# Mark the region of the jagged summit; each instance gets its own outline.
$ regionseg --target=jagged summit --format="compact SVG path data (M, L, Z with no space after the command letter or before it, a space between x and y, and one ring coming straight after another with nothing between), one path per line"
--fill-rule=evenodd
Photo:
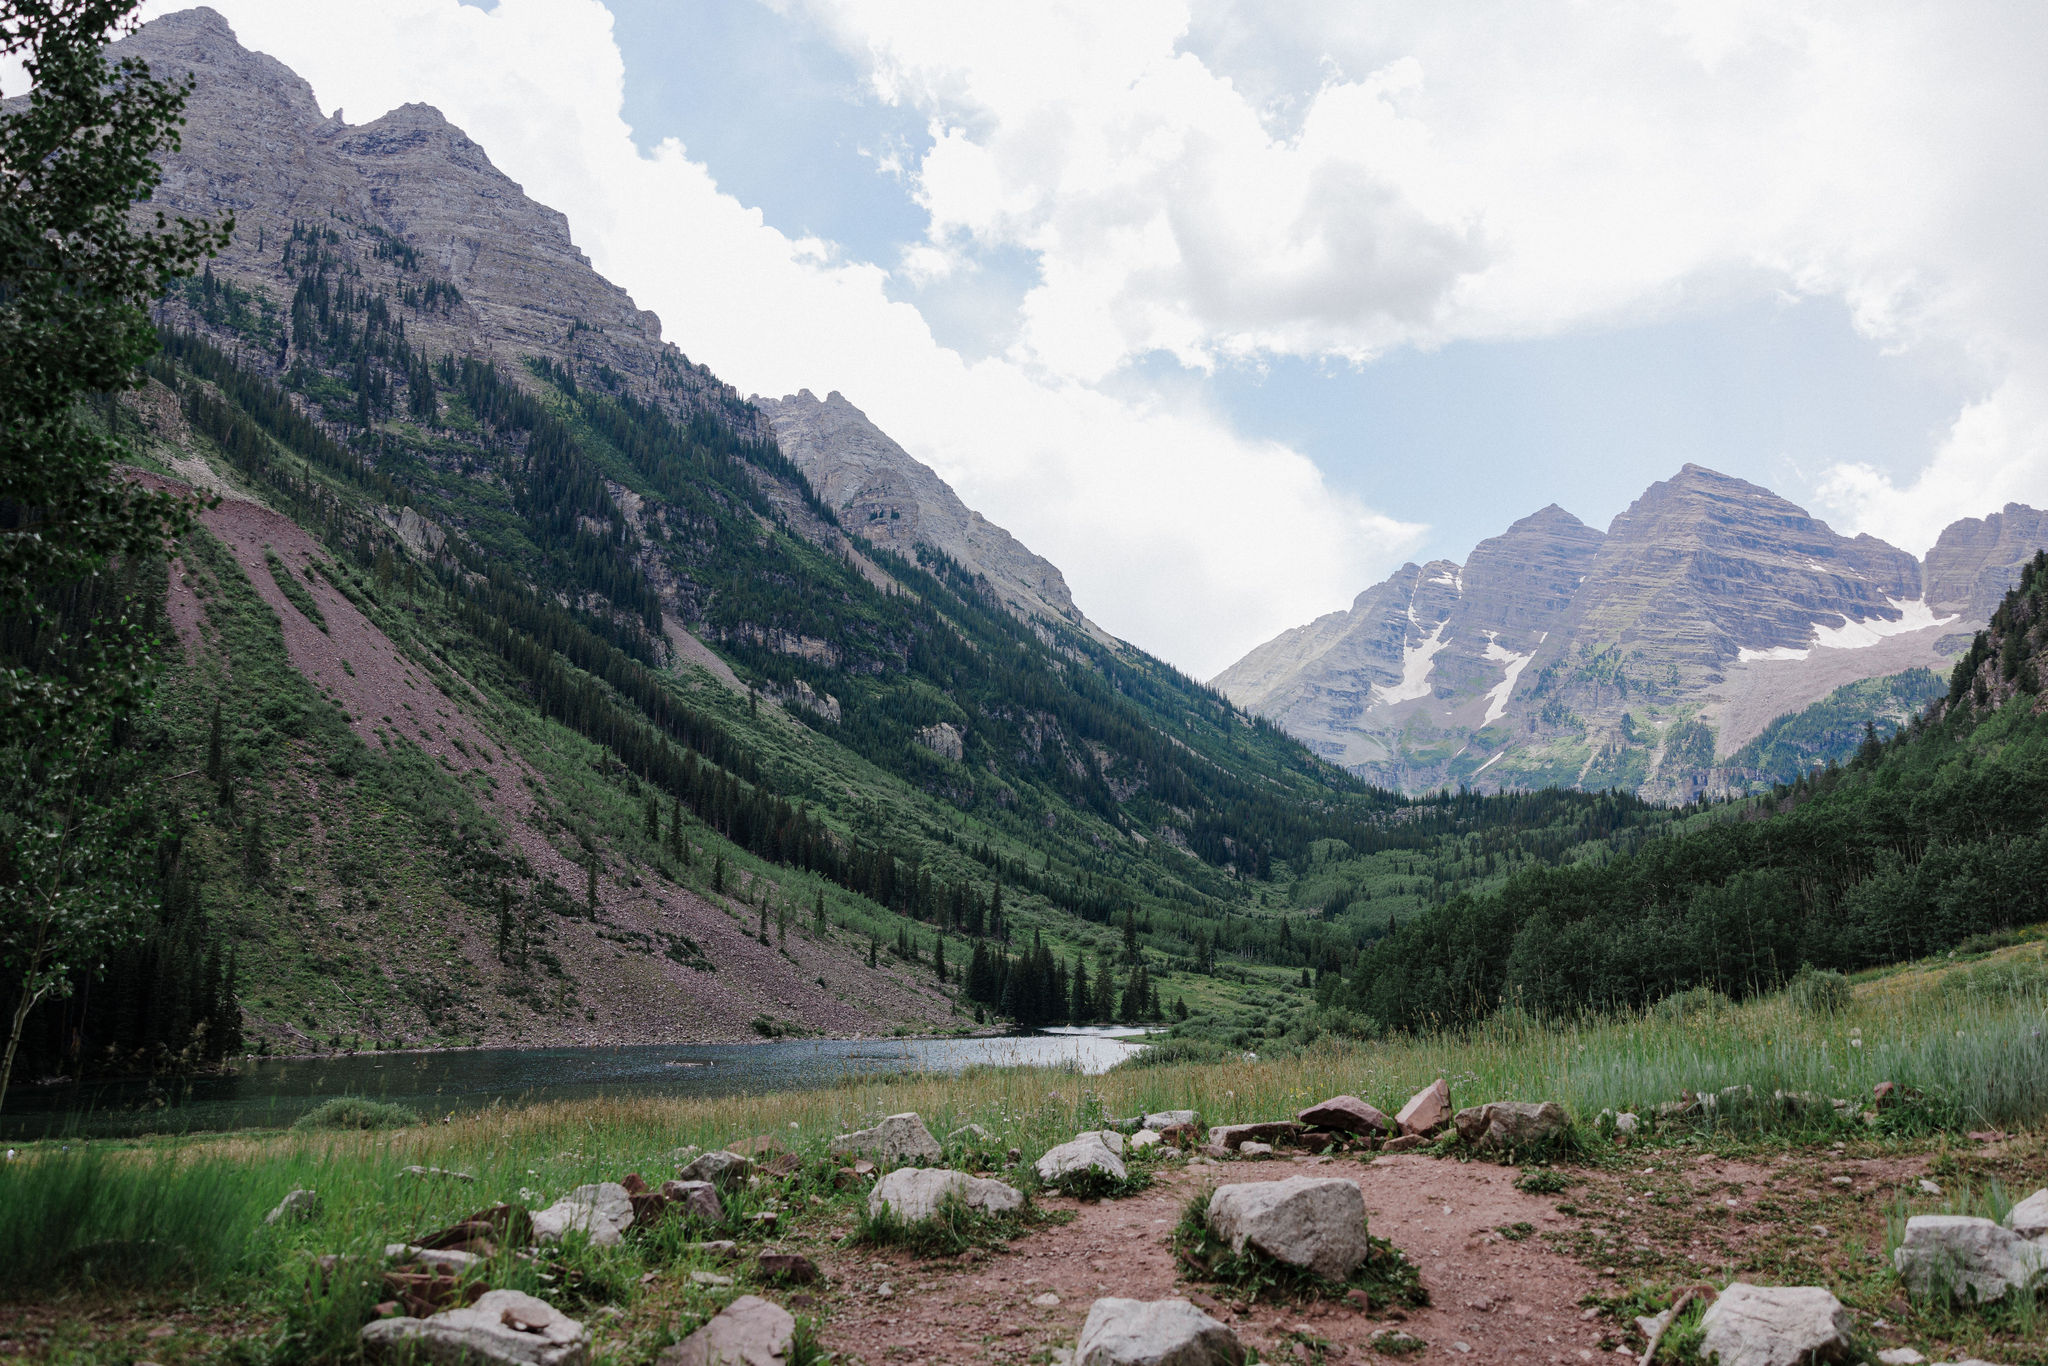
M1922 667L1943 667L2048 537L2048 515L2020 506L1950 526L1922 566L1913 556L1866 534L1847 538L1769 489L1692 462L1648 488L1601 533L1553 503L1477 546L1464 564L1406 565L1351 605L1261 645L1213 681L1237 702L1274 720L1321 754L1375 780L1417 791L1466 780L1483 786L1618 785L1675 798L1744 781L1718 764L1777 717L1814 703L1842 685Z

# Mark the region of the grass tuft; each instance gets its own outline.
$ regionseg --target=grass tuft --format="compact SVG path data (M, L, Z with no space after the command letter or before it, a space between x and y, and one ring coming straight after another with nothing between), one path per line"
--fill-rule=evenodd
M403 1127L419 1123L421 1118L416 1112L399 1105L356 1097L336 1097L317 1106L298 1119L292 1127L298 1130L371 1130Z

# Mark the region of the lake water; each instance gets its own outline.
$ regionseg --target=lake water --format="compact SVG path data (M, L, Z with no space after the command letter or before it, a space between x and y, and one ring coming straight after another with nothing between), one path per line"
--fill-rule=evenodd
M831 1085L844 1078L911 1072L957 1073L974 1066L1070 1067L1084 1074L1098 1074L1141 1049L1142 1030L1067 1029L1026 1035L964 1039L788 1040L736 1045L650 1045L374 1054L243 1063L233 1076L9 1086L0 1116L0 1135L10 1139L282 1127L324 1100L347 1094L392 1101L432 1116L502 1103L615 1096L698 1096L764 1092Z

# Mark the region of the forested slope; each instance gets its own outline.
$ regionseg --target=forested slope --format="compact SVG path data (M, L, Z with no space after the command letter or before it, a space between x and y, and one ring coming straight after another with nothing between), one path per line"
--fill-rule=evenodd
M1763 798L1707 809L1631 855L1597 866L1532 869L1491 894L1462 897L1411 921L1363 952L1344 979L1326 982L1321 999L1375 1027L1409 1029L1471 1020L1507 1007L1549 1014L1644 1004L1697 985L1740 996L1772 988L1804 966L1848 970L1930 954L1972 937L2048 918L2048 724L2039 694L2048 632L2048 555L2038 555L1954 670L1945 695L1887 742L1872 733L1852 763L1803 777Z

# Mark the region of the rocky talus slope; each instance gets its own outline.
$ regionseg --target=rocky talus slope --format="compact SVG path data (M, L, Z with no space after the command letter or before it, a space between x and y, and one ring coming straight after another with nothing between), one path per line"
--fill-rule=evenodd
M1355 773L1412 791L1465 782L1488 790L1562 784L1591 788L1618 786L1673 800L1742 790L1767 777L1729 764L1729 757L1776 719L1812 706L1846 685L1923 668L1944 670L2048 536L2048 515L2020 505L1948 527L1925 562L1870 536L1844 537L1769 490L1691 464L1648 490L1602 534L1553 505L1476 548L1465 564L1406 565L1351 606L1265 643L1213 680L1217 688Z

